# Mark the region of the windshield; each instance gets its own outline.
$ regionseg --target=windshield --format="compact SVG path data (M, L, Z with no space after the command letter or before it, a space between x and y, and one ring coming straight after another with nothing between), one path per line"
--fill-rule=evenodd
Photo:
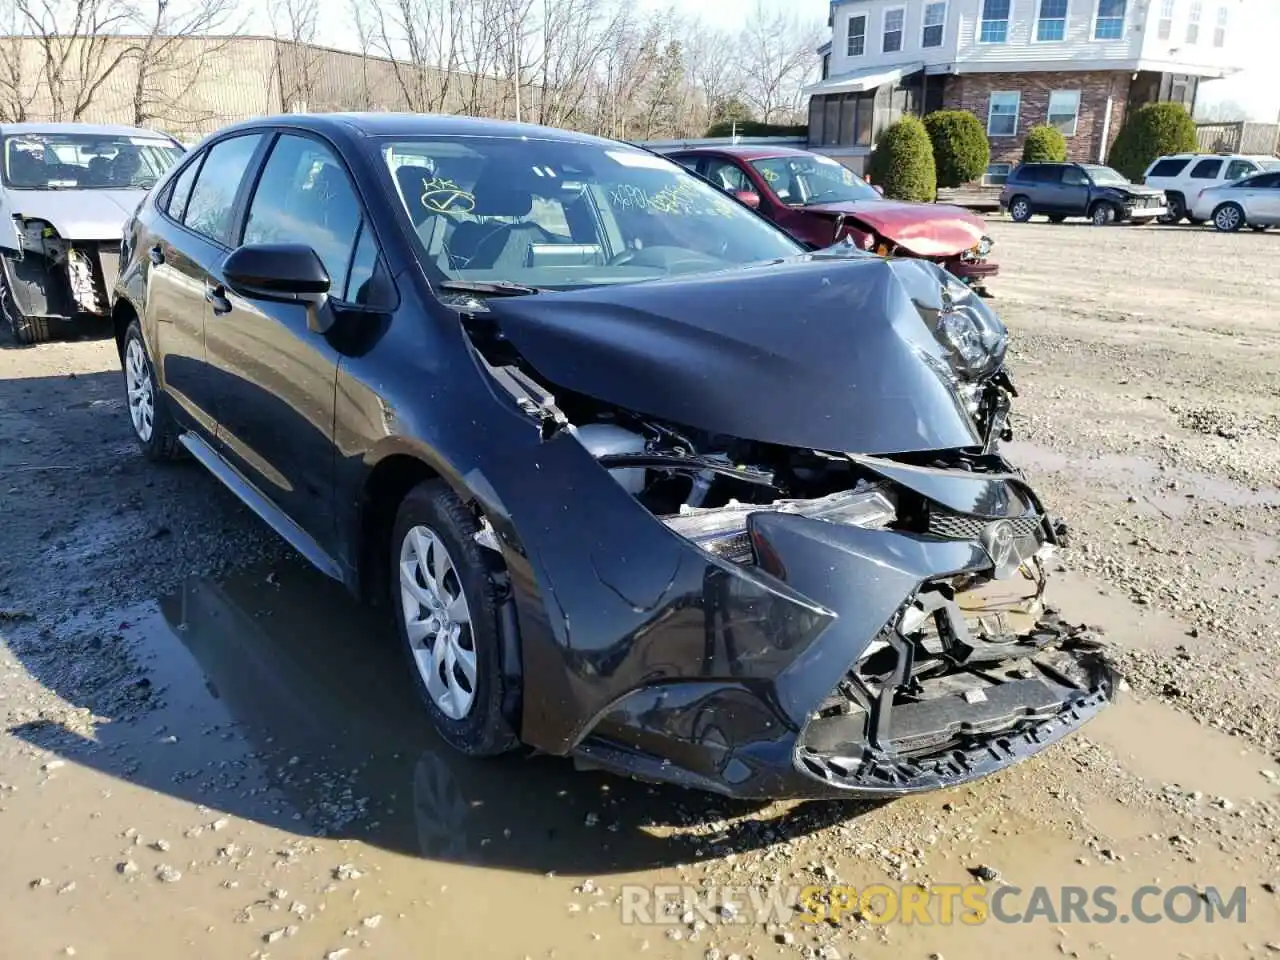
M1128 185L1132 182L1118 172L1109 167L1098 165L1083 165L1083 169L1088 173L1096 186L1119 186Z
M883 199L872 187L843 165L832 159L815 155L772 158L752 161L752 165L759 173L780 201L791 206L874 200Z
M545 289L562 289L700 273L793 256L804 248L751 211L669 160L622 145L589 144L521 138L453 136L382 142L380 155L392 173L399 194L421 242L420 257L447 280L467 282L504 282Z
M12 189L63 190L88 189L149 189L157 180L182 154L182 149L170 142L153 137L136 137L87 133L31 133L6 136L3 141L3 172L5 185Z

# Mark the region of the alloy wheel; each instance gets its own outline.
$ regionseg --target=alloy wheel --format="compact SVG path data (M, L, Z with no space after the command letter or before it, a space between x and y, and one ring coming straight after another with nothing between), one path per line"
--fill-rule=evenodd
M1234 231L1240 227L1242 219L1240 210L1234 206L1225 206L1216 213L1214 221L1217 228L1223 231Z
M405 534L400 551L400 585L404 623L415 663L429 695L441 712L451 720L461 720L467 716L475 700L477 680L476 650L468 604L455 564L439 535L427 526L414 526Z
M1017 200L1010 212L1014 220L1020 221L1029 219L1029 205L1027 201L1023 200Z
M137 437L145 444L150 442L154 428L155 400L151 375L147 358L141 342L135 337L130 339L127 345L125 355L125 376L130 415Z

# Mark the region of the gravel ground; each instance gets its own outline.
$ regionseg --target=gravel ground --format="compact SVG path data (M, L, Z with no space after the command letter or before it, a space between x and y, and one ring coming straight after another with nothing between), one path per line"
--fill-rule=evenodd
M384 629L296 558L196 465L148 466L131 444L113 343L92 339L20 350L0 341L0 815L6 869L0 872L0 956L404 957L433 945L457 957L867 957L1269 957L1280 951L1280 788L1277 602L1280 598L1280 236L1159 228L1017 225L992 222L1002 272L994 304L1012 329L1018 441L1008 449L1073 532L1052 587L1065 615L1104 631L1132 689L1079 736L977 785L886 804L744 805L582 773L547 758L477 765L448 754L422 729ZM995 886L1184 884L1248 890L1247 923L877 925L852 914L840 923L736 924L683 907L652 925L621 924L621 885L919 884L965 883L975 877Z

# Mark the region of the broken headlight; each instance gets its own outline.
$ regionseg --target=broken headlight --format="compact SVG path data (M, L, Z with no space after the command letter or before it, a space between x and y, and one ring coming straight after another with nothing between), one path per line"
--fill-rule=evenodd
M721 508L702 508L682 507L680 514L663 518L667 526L705 551L728 561L741 564L753 563L754 554L747 526L748 515L763 512L788 513L828 522L878 529L884 527L896 517L895 505L881 489L842 491L814 500L780 500L768 505L748 504L733 501Z
M941 308L930 316L926 314L926 320L930 320L935 338L947 350L949 364L959 378L967 380L980 380L994 374L1003 363L1007 346L1007 330L987 305L959 280L948 277L944 284L941 297Z

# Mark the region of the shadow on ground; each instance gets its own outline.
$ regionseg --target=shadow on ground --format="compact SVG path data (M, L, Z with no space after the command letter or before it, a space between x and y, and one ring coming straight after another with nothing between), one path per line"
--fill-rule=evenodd
M30 673L72 705L88 707L102 719L92 739L44 719L10 732L66 759L150 789L295 833L359 839L410 856L527 871L596 874L684 863L773 844L865 813L872 804L811 803L780 813L726 824L725 817L760 811L758 806L576 770L568 760L537 755L473 761L446 748L427 727L400 652L378 612L358 606L340 587L299 564L272 570L245 571L218 582L192 577L173 595L115 613L107 622L18 628L8 643Z

